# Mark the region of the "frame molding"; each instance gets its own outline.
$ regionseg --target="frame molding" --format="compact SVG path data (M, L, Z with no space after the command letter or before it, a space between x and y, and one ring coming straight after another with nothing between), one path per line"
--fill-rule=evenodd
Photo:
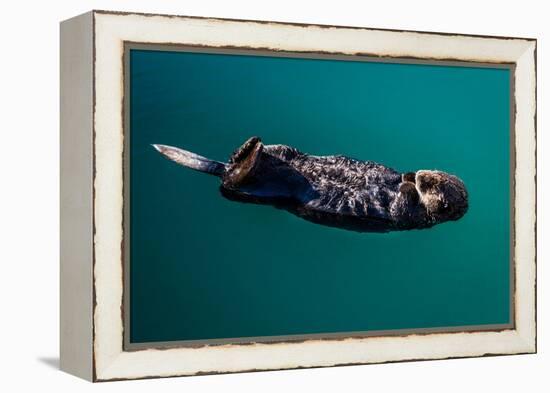
M72 66L84 75L74 86L62 82L62 100L62 119L71 119L71 112L91 110L91 122L85 123L85 118L62 121L62 189L70 190L78 177L84 182L66 198L74 199L87 192L93 201L78 211L94 238L83 232L79 239L90 247L78 248L67 234L79 224L62 213L62 250L73 250L71 255L62 253L61 267L62 305L61 328L62 334L61 361L62 369L88 379L96 381L313 367L527 353L536 353L536 39L490 37L388 30L158 15L93 11L62 23L62 26L76 26L83 34L62 27L62 60L79 56L79 48L90 39L93 47L90 54ZM317 338L296 342L233 344L124 351L123 335L123 228L124 86L123 79L125 42L248 50L353 56L366 56L392 60L472 62L515 66L513 86L515 94L515 171L513 180L515 243L513 255L515 262L514 327L500 331L428 333L396 336L358 337L323 339ZM78 156L66 156L70 138L90 141L91 145ZM74 294L66 293L75 274L90 286L76 289ZM94 165L78 169L74 175L64 174L63 170L86 160ZM66 199L62 192L62 211L68 212ZM66 331L77 332L74 339L66 339ZM90 338L81 350L73 348L82 346L85 336ZM82 263L75 265L74 258L82 257ZM87 323L74 324L82 316ZM68 359L78 366L71 370ZM77 355L72 357L67 343ZM67 303L67 296L73 296L74 301ZM78 99L89 95L93 100ZM64 221L68 232L63 232Z

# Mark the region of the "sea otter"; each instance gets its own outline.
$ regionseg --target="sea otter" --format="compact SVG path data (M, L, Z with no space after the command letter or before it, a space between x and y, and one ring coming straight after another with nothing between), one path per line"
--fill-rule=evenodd
M178 148L164 145L153 145L158 151L171 160L186 167L220 177L221 181L220 189L222 196L234 201L268 205L283 209L314 223L361 232L384 232L428 228L446 221L459 220L468 210L468 195L464 183L457 177L438 170L425 170L403 173L371 161L361 161L339 155L333 156L316 156L303 153L294 148L283 145L264 145L258 137L252 137L232 154L228 163L217 162Z

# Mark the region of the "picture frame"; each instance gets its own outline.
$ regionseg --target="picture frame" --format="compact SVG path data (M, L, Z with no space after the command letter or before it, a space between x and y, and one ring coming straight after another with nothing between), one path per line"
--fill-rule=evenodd
M61 138L60 357L62 370L91 381L102 381L363 364L532 353L536 352L536 39L302 24L100 11L92 11L61 23ZM274 336L194 340L188 342L175 340L132 343L130 339L130 193L130 102L130 51L139 49L161 52L248 55L273 58L320 59L386 64L411 64L503 69L509 72L510 123L509 176L510 198L509 319L508 323L449 327L434 327L361 332L314 333Z

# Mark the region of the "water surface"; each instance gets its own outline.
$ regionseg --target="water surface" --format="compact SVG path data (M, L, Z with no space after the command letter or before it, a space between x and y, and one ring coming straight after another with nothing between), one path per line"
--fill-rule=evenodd
M320 60L142 50L131 50L130 66L131 256L130 268L131 308L131 342L145 342L481 325L508 323L510 318L509 212L510 74L508 69ZM315 155L343 154L354 158L377 161L398 170L438 169L458 175L466 184L470 197L470 211L460 220L428 229L386 234L364 234L316 225L271 207L231 202L220 197L217 178L189 170L168 161L151 147L152 143L174 145L223 162L238 145L255 134L267 144L286 144Z

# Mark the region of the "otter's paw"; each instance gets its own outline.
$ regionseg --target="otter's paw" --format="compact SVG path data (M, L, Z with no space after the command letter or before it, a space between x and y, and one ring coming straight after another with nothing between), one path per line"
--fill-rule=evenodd
M410 182L414 184L416 183L416 173L414 172L408 172L404 174L402 174L402 181L405 182Z
M405 181L399 184L399 192L408 202L417 203L418 203L419 199L419 195L417 191L416 187L414 183L407 181Z

